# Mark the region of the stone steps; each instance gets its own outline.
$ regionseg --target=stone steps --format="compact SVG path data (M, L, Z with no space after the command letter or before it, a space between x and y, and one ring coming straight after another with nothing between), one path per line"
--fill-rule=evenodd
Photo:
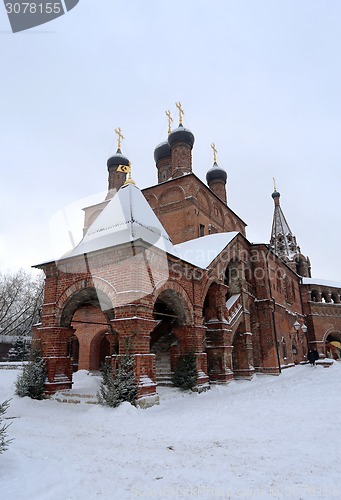
M164 374L166 375L158 376L156 378L156 382L158 386L166 386L170 387L174 385L172 381L170 373L169 375Z

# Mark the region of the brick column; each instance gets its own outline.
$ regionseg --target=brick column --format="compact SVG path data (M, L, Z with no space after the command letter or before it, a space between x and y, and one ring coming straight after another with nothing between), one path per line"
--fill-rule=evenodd
M111 321L112 327L118 334L119 342L119 355L113 356L112 361L113 371L115 371L117 365L122 355L130 353L134 358L136 380L138 384L138 392L137 403L142 407L150 406L154 404L158 404L159 399L156 389L156 378L155 355L150 353L150 334L158 323L154 320L135 316L134 317L118 318Z
M234 353L234 373L235 377L251 379L255 371L253 364L253 352L252 343L251 339L252 337L251 333L247 332L240 332L236 334L234 345L235 348Z
M207 328L206 335L206 348L208 368L208 374L211 381L218 383L224 383L228 382L234 378L232 367L232 353L233 349L232 342L232 333L225 322L211 320L205 324Z
M259 359L257 361L259 366L255 366L256 370L263 373L276 374L280 374L280 369L276 344L277 340L275 333L275 327L273 315L274 308L274 304L272 300L262 300L254 303L255 307L256 318L253 329L253 337L254 345L257 346L258 355Z
M197 376L197 385L196 389L200 392L209 388L208 381L209 383L209 378L207 374L207 356L205 351L204 353L206 328L202 326L180 325L174 328L174 333L178 339L179 343L179 348L178 353L174 355L175 368L177 361L181 355L184 355L190 352L194 353L196 358Z
M44 392L46 394L52 394L59 390L72 388L72 358L69 356L68 347L69 340L75 332L74 328L52 327L47 327L43 328L37 327L33 329L33 341L40 347L41 355L45 361L47 374Z

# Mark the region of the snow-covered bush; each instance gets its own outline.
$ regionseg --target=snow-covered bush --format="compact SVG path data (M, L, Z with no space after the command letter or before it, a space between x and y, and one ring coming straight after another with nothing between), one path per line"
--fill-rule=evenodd
M194 353L189 353L184 355L180 356L177 366L172 377L172 381L174 385L184 390L189 389L193 389L197 384L197 379L196 358Z
M40 357L39 353L33 353L32 360L28 364L23 367L23 371L18 377L16 383L16 394L21 397L29 396L33 399L41 399L43 394L46 375L45 365L44 360Z
M9 350L8 355L8 360L11 361L23 361L27 360L29 355L29 351L26 344L24 340L19 338L20 339L17 339L14 346Z
M7 400L2 403L0 403L0 454L7 450L9 442L12 440L6 439L7 435L6 431L10 424L4 424L3 421L3 416L8 408L9 406L9 400L8 402Z
M134 364L134 360L133 356L125 355L121 359L115 374L113 376L111 366L107 364L103 366L102 375L102 381L97 395L99 403L106 406L115 407L119 406L121 403L126 401L134 404L137 396L137 384L135 379Z

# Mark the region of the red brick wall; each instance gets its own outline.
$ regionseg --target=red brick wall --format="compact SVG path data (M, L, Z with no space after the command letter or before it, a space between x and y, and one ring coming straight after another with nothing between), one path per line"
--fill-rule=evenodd
M205 235L211 232L223 232L238 231L245 235L245 223L228 207L204 184L193 174L191 174L171 180L143 190L144 195L165 228L172 240L174 244L190 240L198 237L200 223L205 227Z

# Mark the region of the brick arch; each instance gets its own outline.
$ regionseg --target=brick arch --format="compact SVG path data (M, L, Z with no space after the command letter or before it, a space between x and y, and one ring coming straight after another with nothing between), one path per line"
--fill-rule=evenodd
M206 282L204 287L202 291L202 295L200 304L203 309L204 305L204 304L209 290L212 284L221 284L222 282L217 275L213 275L209 277L209 278Z
M164 292L170 290L176 293L181 302L184 309L185 315L185 324L191 324L194 319L194 310L192 302L184 288L176 282L171 281L167 281L164 285L158 288L156 292L153 293L151 306L154 310L155 303L159 296Z
M104 311L113 311L116 297L116 291L113 286L104 279L92 276L92 277L76 281L61 294L56 303L56 322L62 326L69 326L73 314L79 306L86 301L92 302L97 300L99 306ZM112 312L110 316L114 316Z
M72 315L71 324L72 328L74 328L74 333L78 340L79 346L78 369L91 370L99 370L100 348L100 344L97 345L97 351L93 350L95 338L99 339L99 335L103 337L105 332L111 331L107 315L95 304L85 303L87 304L80 305ZM63 322L64 316L62 319L62 324Z
M92 370L97 370L101 368L99 364L101 361L101 349L103 340L108 330L104 328L97 332L97 333L93 338L91 341L90 346L90 365L89 369ZM109 344L109 352L110 350L110 343L108 339L107 340ZM110 352L107 354L110 355Z
M325 333L323 337L323 343L325 344L329 335L335 336L337 339L337 340L341 342L341 330L339 330L335 328L329 328Z
M183 200L185 197L185 192L182 186L174 186L165 190L161 195L159 201L159 205L165 205L178 202Z
M241 293L241 283L244 279L244 270L243 263L237 256L232 256L232 257L227 264L225 268L224 277L224 284L229 286L229 294Z
M199 188L196 193L196 195L195 195L200 206L210 214L211 212L211 206L210 199L206 193L203 189Z
M220 254L216 261L216 264L213 272L205 282L203 289L202 296L202 305L204 301L210 287L213 283L219 284L224 283L225 275L229 265L233 262L238 262L240 267L244 262L239 258L238 250L234 247L232 248L225 248ZM243 275L245 270L243 266Z
M151 207L153 209L157 208L158 206L158 199L156 195L154 194L149 193L146 195L144 195L148 203Z
M332 301L336 304L339 304L340 302L340 296L339 292L334 291L331 293L331 297Z

